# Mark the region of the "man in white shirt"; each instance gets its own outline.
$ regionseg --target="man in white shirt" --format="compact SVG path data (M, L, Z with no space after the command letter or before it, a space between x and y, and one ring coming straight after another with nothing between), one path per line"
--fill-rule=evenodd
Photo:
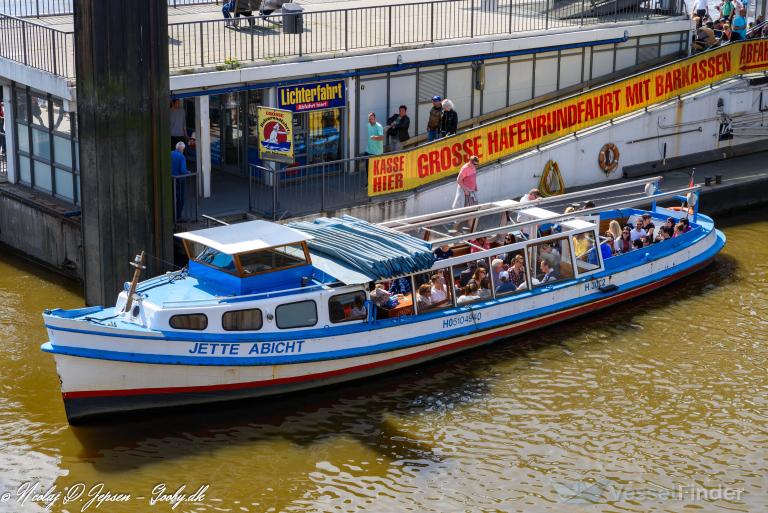
M521 203L525 203L537 200L541 198L540 192L538 189L534 188L535 189L532 189L518 201Z
M694 0L692 8L695 15L703 20L704 16L708 13L708 0Z
M643 228L643 222L642 218L638 218L635 223L635 228L631 230L630 235L631 233L631 241L638 239L647 235L646 231Z

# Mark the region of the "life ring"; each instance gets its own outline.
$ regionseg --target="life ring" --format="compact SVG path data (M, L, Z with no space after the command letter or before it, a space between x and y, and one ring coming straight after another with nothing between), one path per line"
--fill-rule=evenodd
M618 168L620 153L616 145L612 143L607 143L600 150L598 159L600 168L607 174L609 174Z
M565 191L565 183L556 161L549 160L545 166L544 170L539 183L539 190L542 196L546 197L563 194ZM556 182L557 186L553 188L553 182Z
M694 213L694 209L691 207L686 208L681 206L672 206L667 208L670 210L677 211L686 211L687 209L687 213L692 215Z

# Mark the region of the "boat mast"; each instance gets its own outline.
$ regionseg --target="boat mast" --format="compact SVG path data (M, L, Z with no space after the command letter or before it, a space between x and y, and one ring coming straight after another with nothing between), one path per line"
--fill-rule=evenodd
M133 299L142 270L146 268L144 264L145 254L143 250L140 254L136 255L134 261L129 264L135 268L135 269L128 293L126 304L123 311L125 312L129 312L133 303Z

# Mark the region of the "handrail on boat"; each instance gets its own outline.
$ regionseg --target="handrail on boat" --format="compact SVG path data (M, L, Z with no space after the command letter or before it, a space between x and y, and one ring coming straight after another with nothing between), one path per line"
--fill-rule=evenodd
M566 214L562 214L544 219L535 219L519 223L514 223L475 232L430 241L431 247L434 249L443 245L459 242L463 242L467 239L475 239L479 237L485 237L504 232L516 231L521 228L539 224L561 222L565 220L583 217L592 214L598 214L603 211L612 210L635 206L670 198L690 192L697 192L701 190L701 185L694 186L663 193L656 193L652 195L635 198ZM533 202L524 204L530 206Z
M211 298L182 300L166 301L162 303L162 307L171 306L183 306L188 304L197 306L206 303L217 304L243 301L253 299L263 299L285 295L297 292L308 292L325 288L325 284L317 283L315 285L286 289L282 289L254 294L250 294L238 296L219 296Z
M379 223L380 226L400 231L421 228L436 223L462 221L476 217L518 210L582 198L587 197L593 197L598 194L648 185L652 183L659 183L662 179L661 175L638 180L616 184L544 198L524 203L517 202L503 205L504 201L491 202L473 206L441 211L439 212Z

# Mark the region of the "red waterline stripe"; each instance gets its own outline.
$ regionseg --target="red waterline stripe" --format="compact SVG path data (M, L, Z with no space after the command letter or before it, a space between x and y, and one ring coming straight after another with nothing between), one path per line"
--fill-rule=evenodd
M525 323L483 334L479 336L386 360L314 374L273 379L269 380L217 385L190 386L184 387L81 391L67 392L61 393L64 399L99 397L111 397L199 392L207 392L253 388L322 379L366 370L403 362L446 351L480 344L487 341L532 330L545 324L561 321L581 314L588 313L619 302L631 299L644 293L656 289L694 272L708 265L711 259L687 270L659 281L636 288L630 291L556 313Z

